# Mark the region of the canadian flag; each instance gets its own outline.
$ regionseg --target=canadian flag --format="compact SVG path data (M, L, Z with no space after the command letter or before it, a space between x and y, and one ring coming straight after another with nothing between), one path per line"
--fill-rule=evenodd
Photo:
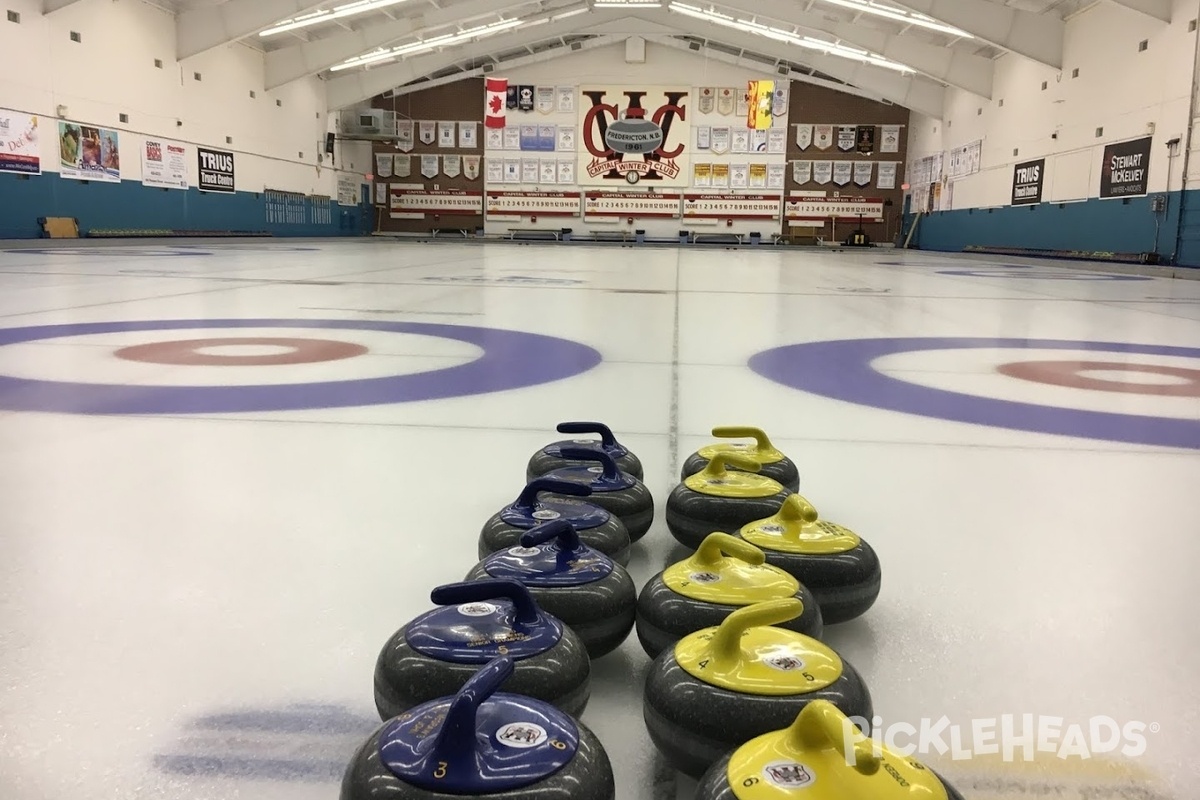
M508 85L507 79L487 77L486 84L485 125L489 128L505 128L506 118L505 114L507 89Z

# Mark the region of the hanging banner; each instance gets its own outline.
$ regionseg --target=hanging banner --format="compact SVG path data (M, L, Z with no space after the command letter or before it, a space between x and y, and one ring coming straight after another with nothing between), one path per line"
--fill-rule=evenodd
M711 151L715 154L722 155L730 151L731 130L727 127L713 127L711 130Z
M388 202L388 183L377 183L375 186L375 205L385 206Z
M503 182L508 183L515 183L519 184L521 181L521 160L518 158L505 158L503 161Z
M776 195L748 194L684 194L683 218L688 219L703 219L778 220L781 214L782 198Z
M900 125L884 125L882 128L882 139L880 152L887 153L899 153Z
M763 131L770 129L773 124L772 104L774 99L775 84L774 80L757 80L748 82L746 95L747 101L747 127L752 130Z
M831 182L833 173L833 162L829 161L812 161L813 181L818 184L824 185Z
M431 179L437 177L439 170L439 166L440 160L438 155L420 155L421 165L421 175L427 179Z
M468 121L462 121L458 123L458 145L460 149L476 149L478 140L476 135L477 129L477 123Z
M767 145L766 152L773 154L785 154L787 141L786 136L786 129L776 127L769 131L767 137Z
M434 121L418 121L418 127L419 139L421 143L428 145L432 145L436 140L437 135L436 130L436 125Z
M730 176L729 187L735 189L745 189L748 185L748 164L730 164Z
M414 123L410 120L397 122L397 134L395 142L396 149L405 153L411 152L414 146Z
M877 174L876 187L880 189L896 189L896 184L897 170L898 162L879 162Z
M483 195L481 191L412 189L394 186L390 190L390 216L394 219L421 219L431 215L460 215L475 216L483 214Z
M703 114L712 114L715 108L716 96L716 87L701 87L699 92L698 105L699 112Z
M830 125L815 125L813 143L816 148L823 150L830 148L833 144L834 138L834 126Z
M871 184L874 162L868 161L860 161L854 162L853 173L853 180L856 185L865 186Z
M759 189L766 188L767 178L767 165L764 163L752 163L749 167L749 187L752 189Z
M503 136L503 149L508 150L521 150L521 136L522 128L518 126L509 126L504 129Z
M478 179L480 172L480 165L481 157L478 155L465 155L462 160L463 174L466 179L473 181Z
M518 88L518 102L517 109L523 112L532 112L535 105L535 87L531 85L520 85Z
M446 177L453 178L458 176L461 172L461 156L447 154L442 157L442 169Z
M407 178L411 176L412 160L412 155L403 154L393 156L394 172L395 176L401 178Z
M39 125L37 116L0 109L0 172L6 172L24 174L41 174L42 170L40 155Z
M792 164L793 181L799 185L803 185L808 183L812 180L813 162L809 161L794 161Z
M1140 139L1108 145L1104 149L1099 196L1103 199L1141 196L1148 193L1148 173L1151 157L1152 136Z
M505 99L508 87L507 79L502 78L486 77L485 82L485 127L489 129L500 129L504 127L506 118Z
M504 149L504 130L499 128L485 128L485 149L492 150Z
M737 93L735 89L730 87L723 87L718 89L717 108L718 113L724 115L729 115L734 113L735 105L735 97Z
M856 144L857 130L857 126L842 126L838 128L837 141L837 145L840 150L847 151L854 150Z
M199 181L198 185L199 191L218 193L233 194L236 188L235 173L235 161L233 153L213 150L205 148L198 148Z
M611 185L617 182L635 184L644 180L658 186L686 186L690 180L691 133L688 102L692 91L689 87L636 86L585 86L579 92L582 115L578 176L579 181L595 185Z
M577 192L493 191L488 191L486 198L486 212L489 216L522 215L578 217L581 213L581 195Z
M797 124L795 127L795 141L798 148L803 151L808 149L813 143L813 126L809 124Z
M791 193L786 201L784 215L788 222L804 221L815 222L823 222L833 219L850 219L877 222L884 221L884 200L879 198L832 198L807 196L803 193Z
M486 161L486 182L491 183L501 183L505 182L505 169L503 159L489 157Z
M778 81L775 84L771 107L771 112L773 116L782 117L788 113L789 99L789 82L785 81Z
M119 183L121 179L119 133L113 130L59 121L60 178Z
M375 153L375 174L381 178L390 178L393 174L393 165L394 161L393 154L387 153Z
M575 184L575 161L571 160L564 160L560 159L558 162L558 184L562 185Z
M519 149L523 151L536 151L540 150L540 142L537 125L523 125L519 127L520 135L520 144Z
M506 88L506 109L511 110L516 110L518 107L518 87L514 85L508 85Z
M712 178L712 165L709 163L697 163L693 165L693 185L697 187L710 187Z
M557 164L556 160L544 159L539 162L539 183L544 184L555 184L557 180Z
M535 107L538 113L545 114L552 114L555 110L555 87L548 87L538 86L535 90Z
M538 184L540 175L539 159L535 157L523 157L521 160L521 182L525 184Z
M555 91L557 111L560 113L573 113L575 109L575 101L574 103L575 92L574 87L566 86L564 87L557 87Z
M572 125L562 125L557 127L556 136L556 149L561 152L572 152L576 150L575 129Z
M833 182L837 185L845 185L851 182L853 174L853 162L845 161L833 162Z
M713 164L712 171L712 184L713 188L728 188L730 179L730 164L720 163L722 164Z
M768 130L754 130L750 132L750 152L755 153L767 153Z
M585 217L623 217L646 218L679 218L681 194L675 193L662 193L588 191L584 197Z
M778 163L767 164L767 172L766 187L769 189L776 189L781 190L785 187L786 171L786 164Z
M872 125L858 125L856 131L857 153L865 155L870 155L874 153L875 149L875 127Z
M456 143L456 123L452 122L438 122L438 147L451 149L455 147Z
M711 126L696 126L696 149L701 150L706 150L710 149L711 137Z
M553 125L540 125L538 128L538 150L545 152L555 152L557 134L557 126Z
M746 153L750 151L750 130L742 128L734 128L732 131L732 139L730 152L737 154Z
M160 188L181 189L188 189L188 175L187 152L185 145L174 142L151 139L146 139L143 144L142 153L142 185ZM357 204L357 199L351 204Z
M748 119L750 104L749 87L742 89L736 96L735 116L744 120Z
M1045 175L1045 158L1021 163L1015 165L1012 185L1011 202L1013 206L1024 205L1032 205L1040 203L1042 199Z

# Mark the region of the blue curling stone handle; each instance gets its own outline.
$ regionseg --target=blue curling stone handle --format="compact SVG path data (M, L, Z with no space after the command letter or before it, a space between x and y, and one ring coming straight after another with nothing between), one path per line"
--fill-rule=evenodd
M563 519L542 524L525 533L521 539L521 545L491 555L484 561L484 569L494 578L516 580L527 586L546 587L569 587L589 584L607 577L613 570L613 561L606 555L582 543L570 523Z
M427 791L468 796L506 792L534 784L559 771L575 757L579 744L579 729L570 717L550 704L530 698L495 691L513 672L513 661L503 656L490 662L467 682L455 697L438 699L418 706L389 722L380 734L380 761L402 781Z
M557 426L558 432L572 434L586 434L591 433L600 435L600 441L589 439L579 439L565 440L552 443L543 448L543 452L554 457L563 458L562 449L592 446L598 446L614 458L620 458L628 455L629 451L617 441L610 428L600 422L564 422Z
M605 524L612 518L608 511L589 503L565 498L556 498L550 501L542 501L537 496L542 492L551 492L562 495L585 497L591 494L591 489L577 481L554 480L542 477L529 482L516 501L500 511L499 516L504 523L517 528L532 528L544 522L562 519L568 521L577 531L595 528Z
M564 467L553 471L542 477L546 479L574 483L586 486L594 493L620 491L636 485L636 479L620 470L612 456L598 448L586 448L568 447L561 450L562 457L572 460L597 462L596 466L578 466Z
M436 660L468 664L482 664L504 655L518 660L542 654L558 644L563 634L563 624L540 610L524 586L514 580L483 580L441 586L433 590L431 598L442 607L429 611L410 622L405 631L406 642L416 651Z

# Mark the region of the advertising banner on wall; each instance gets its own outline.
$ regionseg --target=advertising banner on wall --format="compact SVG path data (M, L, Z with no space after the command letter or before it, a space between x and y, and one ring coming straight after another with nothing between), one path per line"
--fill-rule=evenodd
M233 194L235 190L235 166L233 153L202 148L198 148L199 178L198 189L202 191Z
M1012 205L1031 205L1040 203L1042 199L1045 175L1045 159L1020 163L1015 166L1012 186L1011 201Z
M691 89L687 87L637 86L585 86L579 92L581 123L577 178L581 184L614 186L645 181L654 186L687 186L690 180L690 149L691 139L689 104Z
M59 121L60 174L62 178L118 183L121 179L119 140L119 132L92 126Z
M1100 188L1100 198L1121 198L1147 195L1148 189L1148 173L1151 156L1152 136L1139 139L1110 145L1104 149Z
M176 189L188 189L188 172L185 146L179 143L161 140L146 139L142 149L142 182L145 186Z
M11 172L25 174L41 174L40 148L38 133L38 117L4 109L0 109L0 172Z

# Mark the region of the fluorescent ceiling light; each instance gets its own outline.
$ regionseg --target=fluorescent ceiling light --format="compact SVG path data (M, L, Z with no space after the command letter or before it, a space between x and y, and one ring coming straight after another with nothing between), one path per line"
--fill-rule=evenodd
M944 33L958 37L971 39L975 38L972 34L937 21L925 15L884 6L870 0L819 0L822 2L843 7L857 11L878 16Z
M259 37L266 37L302 28L399 4L407 0L356 0L358 1L334 7L331 9L321 10L283 21L275 26L259 33Z
M767 26L753 20L735 19L727 15L672 1L669 10L705 21L783 42L790 45L817 51L905 73L914 73L913 69L905 65L890 60L869 51L808 36L802 36L787 30Z
M487 36L524 25L527 21L520 19L513 19L472 28L454 33L433 37L388 49L380 49L348 60L330 68L334 72L377 62L426 52L460 43L468 40Z
M662 3L657 0L597 0L593 4L593 8L660 8Z

